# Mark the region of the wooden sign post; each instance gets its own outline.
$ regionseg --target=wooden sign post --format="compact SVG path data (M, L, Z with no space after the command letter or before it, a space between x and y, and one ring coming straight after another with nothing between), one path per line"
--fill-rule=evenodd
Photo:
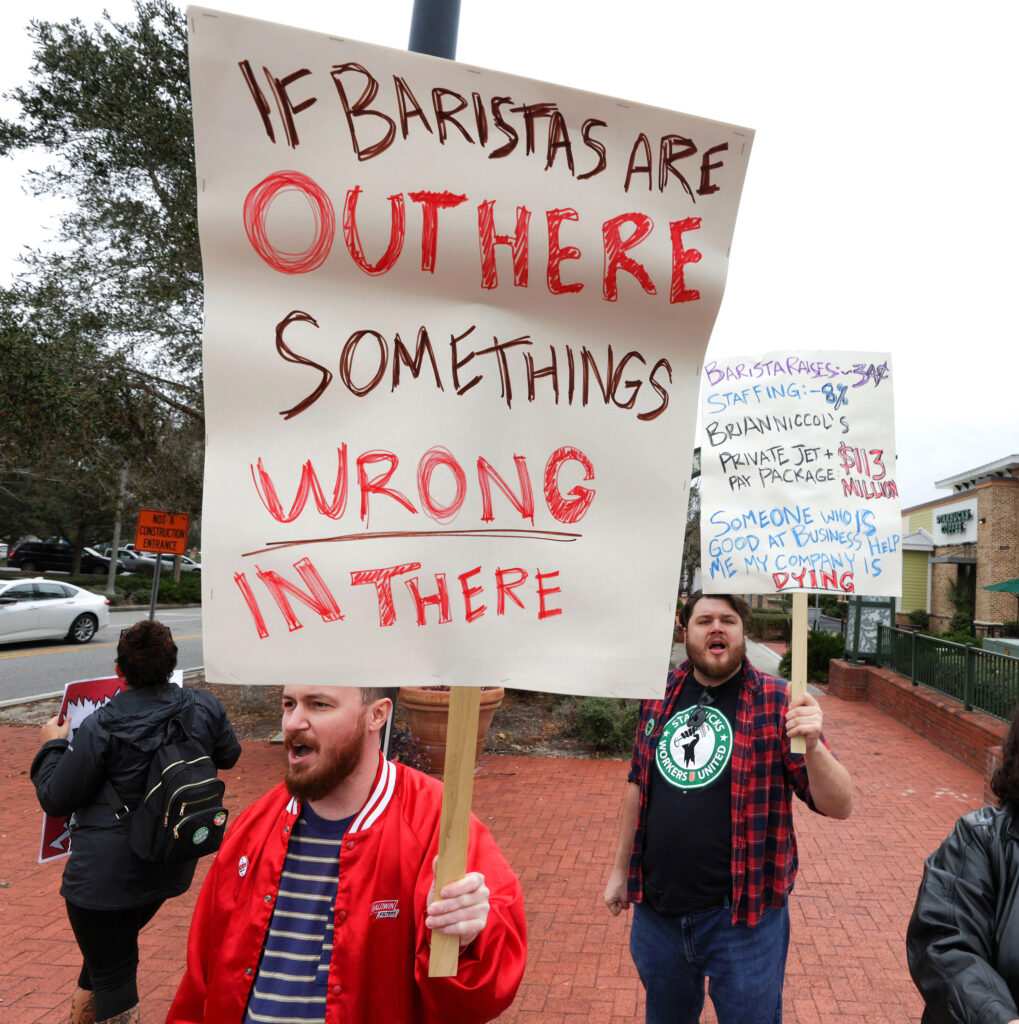
M435 882L436 896L445 885L462 877L465 872L481 690L477 686L451 690L444 771L444 787L440 826L440 840ZM412 52L421 52L451 60L455 59L460 0L415 0L409 48ZM459 938L432 933L428 977L452 977L458 972Z
M439 846L435 883L436 897L444 886L463 877L466 871L469 819L471 809L481 690L477 687L454 687L450 694ZM452 977L457 973L459 952L458 937L432 932L428 977Z
M791 684L790 701L806 691L807 679L808 611L808 594L801 591L793 593L791 649L792 653ZM806 750L804 737L800 736L791 737L791 752L795 754L805 754Z

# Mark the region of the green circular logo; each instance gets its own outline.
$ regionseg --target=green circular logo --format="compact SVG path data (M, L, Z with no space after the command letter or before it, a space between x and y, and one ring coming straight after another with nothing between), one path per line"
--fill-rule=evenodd
M192 843L195 845L200 845L205 842L209 835L209 829L205 826L201 826L192 834Z
M718 779L730 761L733 744L733 730L727 718L716 708L708 706L703 724L696 731L685 727L696 705L692 705L675 714L664 727L656 748L655 763L663 779L677 788L688 790L702 788L711 784Z
M652 717L650 717L647 722L645 728L645 735L650 736L654 729L655 723L655 719Z

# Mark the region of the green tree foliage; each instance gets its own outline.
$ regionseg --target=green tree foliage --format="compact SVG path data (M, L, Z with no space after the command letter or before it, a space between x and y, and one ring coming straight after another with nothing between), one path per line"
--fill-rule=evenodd
M131 465L131 492L143 501L160 501L182 510L197 511L201 480L202 423L162 400L121 355L106 353L102 341L103 325L92 317L78 317L55 287L48 285L32 290L0 290L0 349L4 354L4 371L0 375L0 405L5 411L0 437L0 518L7 540L28 533L69 538L79 546L108 539L118 493L121 466Z
M109 16L91 28L76 19L62 25L33 20L28 31L36 44L30 83L7 96L21 108L18 118L0 122L0 156L28 149L45 151L53 162L27 179L31 192L71 200L52 247L25 250L20 277L0 293L0 408L0 526L9 538L25 532L65 536L81 544L109 538L121 467L129 465L128 517L134 504L153 503L195 514L200 506L203 432L200 349L202 290L184 14L169 0L138 0L133 24L115 24Z
M973 635L973 624L975 604L975 574L962 572L962 567L958 567L958 574L955 580L949 584L949 600L953 607L953 614L950 621L949 632L953 634Z
M108 507L105 498L118 467L109 464L115 426L104 415L98 392L115 387L106 377L92 332L94 325L68 316L55 289L34 289L30 308L23 307L16 292L0 292L0 340L4 369L0 377L0 405L5 411L0 438L0 514L10 540L26 532L62 536L86 542L95 517Z
M35 281L63 281L82 318L90 314L102 319L108 338L150 367L154 365L177 380L182 375L195 381L200 371L201 275L185 22L183 13L169 0L137 0L135 24L116 24L109 18L89 28L76 18L65 25L33 21L28 29L35 43L32 83L9 94L22 110L17 121L0 121L0 156L38 146L56 158L50 166L33 174L28 184L34 193L71 199L74 207L64 218L54 251L33 250L26 255L26 270Z

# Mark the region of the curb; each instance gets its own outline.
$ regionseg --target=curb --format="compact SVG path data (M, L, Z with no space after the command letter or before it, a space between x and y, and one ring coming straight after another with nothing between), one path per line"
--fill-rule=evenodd
M183 610L203 607L201 603L195 603L191 604L158 604L154 607L156 611L165 610ZM148 604L124 604L122 605L111 605L110 608L111 613L141 610L148 610ZM104 593L98 596L106 596Z
M14 698L0 701L0 709L5 709L18 706L31 704L63 696L63 690L25 697Z
M0 709L4 709L37 703L46 700L62 697L64 690L50 692L24 697L13 698L0 701ZM203 673L203 665L183 671L185 685L186 684Z

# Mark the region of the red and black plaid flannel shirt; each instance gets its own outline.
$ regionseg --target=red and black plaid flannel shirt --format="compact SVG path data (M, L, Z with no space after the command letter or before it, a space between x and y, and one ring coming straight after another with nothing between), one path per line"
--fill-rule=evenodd
M732 757L731 794L732 837L731 866L732 880L732 923L755 926L767 908L781 906L794 885L798 862L790 796L793 791L813 810L817 811L810 794L804 756L791 754L785 727L789 683L756 670L747 660L743 662L744 685L740 693ZM643 901L643 855L650 773L656 747L665 724L681 707L681 694L692 669L689 660L669 675L664 700L642 702L628 781L640 786L640 810L628 875L628 899L633 903Z

